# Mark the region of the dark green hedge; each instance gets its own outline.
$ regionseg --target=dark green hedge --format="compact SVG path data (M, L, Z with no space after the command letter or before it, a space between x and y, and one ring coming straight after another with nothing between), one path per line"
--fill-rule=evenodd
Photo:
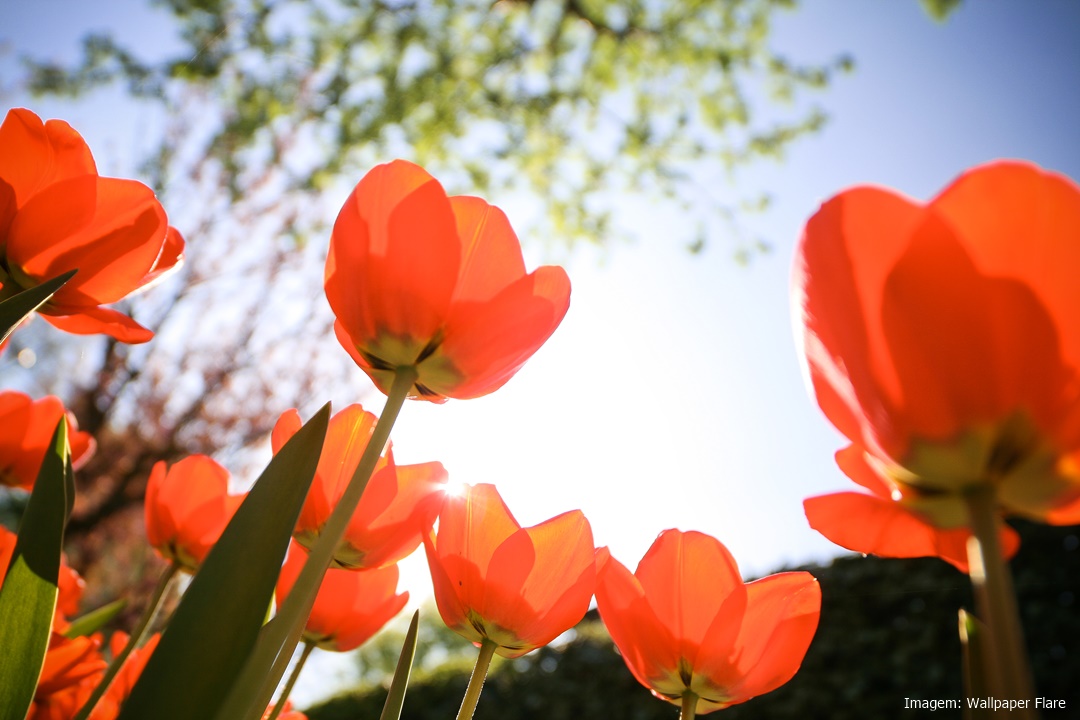
M904 709L905 698L958 698L962 696L956 610L973 605L968 579L943 562L932 559L906 560L842 557L823 567L805 567L821 581L823 597L822 621L799 674L783 688L717 714L725 720L745 718L919 718L923 713ZM678 708L655 699L631 677L592 612L578 628L577 637L557 650L546 648L493 669L475 715L476 720L532 720L606 718L621 720L674 720ZM1080 529L1052 528L1017 522L1023 538L1022 550L1012 564L1038 693L1045 697L1068 700L1065 712L1044 713L1044 717L1080 717L1080 612ZM404 707L403 720L449 720L454 717L466 685L467 671L459 667L414 678ZM342 694L307 711L311 720L354 720L379 717L385 690L368 688ZM959 717L958 712L937 712L934 717Z

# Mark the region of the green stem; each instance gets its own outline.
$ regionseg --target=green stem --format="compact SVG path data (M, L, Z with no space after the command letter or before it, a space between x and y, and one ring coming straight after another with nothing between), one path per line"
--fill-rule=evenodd
M86 720L104 695L134 649L138 646L160 610L162 600L180 568L178 564L174 562L168 566L159 579L144 611L123 649L112 660L103 677L91 695L73 720Z
M299 641L324 575L342 538L387 442L392 428L403 405L418 376L416 368L409 366L398 368L384 407L350 482L321 531L297 579L274 619L265 629L274 634L269 641L279 649L270 671L261 683L262 690L254 703L248 707L246 718L259 718L263 712L258 707L265 708L286 668Z
M687 689L683 694L681 707L680 720L694 720L696 715L696 709L698 697L693 691Z
M489 666L497 646L491 639L486 639L481 644L480 651L469 682L461 707L457 716L457 720L471 720L473 715L487 675Z
M302 652L279 697L277 702L274 707L267 720L276 720L286 706L289 697L303 667L315 647L312 642L305 642Z
M969 490L965 494L973 536L968 543L969 572L975 594L979 617L986 625L987 637L984 667L988 672L991 692L997 698L1022 700L1033 697L1031 676L1026 655L1018 609L1010 573L1000 546L995 490L994 483L985 483ZM1021 718L1035 718L1034 711L1019 709Z

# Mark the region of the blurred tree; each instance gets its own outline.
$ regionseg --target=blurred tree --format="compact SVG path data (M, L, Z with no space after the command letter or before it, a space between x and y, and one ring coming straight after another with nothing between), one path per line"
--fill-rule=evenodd
M148 169L169 200L176 198L178 178L199 179L227 192L231 202L249 201L254 191L267 190L282 212L282 229L302 236L333 215L298 215L320 191L392 155L410 156L456 189L503 197L519 192L542 200L543 209L531 227L544 237L604 243L608 238L616 193L638 191L679 200L696 219L674 236L687 242L712 213L731 220L738 211L763 204L761 196L726 203L698 188L699 172L720 170L729 177L758 157L779 157L796 138L821 128L826 114L804 102L804 90L826 88L836 71L853 67L846 55L822 64L798 64L769 47L769 29L776 11L795 7L794 0L659 1L567 0L329 0L161 0L176 22L183 50L156 62L138 58L109 35L86 36L82 62L73 68L27 59L31 92L74 96L121 80L131 96L163 104L171 123Z
M188 241L187 265L181 277L138 299L133 312L158 335L149 345L131 347L101 339L62 339L41 323L17 333L7 357L41 357L32 369L6 361L4 381L36 394L59 393L98 442L97 457L79 473L79 500L69 532L73 564L90 572L91 603L108 599L130 583L133 570L154 562L140 542L117 544L122 537L141 534L141 496L152 463L197 452L212 453L239 470L246 450L263 441L281 410L297 405L305 415L328 398L356 401L366 384L333 339L332 319L320 293L328 225L352 183L374 162L405 155L429 167L454 192L483 193L494 202L523 202L535 215L514 221L538 237L603 244L620 231L612 213L626 193L668 198L684 206L686 220L669 238L700 249L709 220L717 214L733 227L737 212L766 204L768 198L739 196L737 172L759 158L779 157L795 139L820 129L826 115L803 92L827 87L835 72L850 69L850 58L809 65L790 60L769 47L769 31L776 12L794 7L793 0L674 1L544 0L161 0L174 25L181 49L164 57L141 58L109 34L86 36L81 61L70 67L26 57L26 88L40 95L76 97L118 83L135 100L159 109L163 127L144 171ZM715 196L727 178L730 200ZM756 240L735 247L744 255Z

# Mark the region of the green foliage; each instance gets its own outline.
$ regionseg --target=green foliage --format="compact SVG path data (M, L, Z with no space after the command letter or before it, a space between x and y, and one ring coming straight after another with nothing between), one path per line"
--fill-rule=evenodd
M166 630L121 711L120 720L152 717L161 720L211 716L220 707L257 640L302 503L314 476L330 416L327 404L278 451L236 512L187 589Z
M68 443L66 419L60 418L46 450L20 526L18 536L0 590L0 675L0 719L5 720L20 720L28 714L49 645L57 599L64 530L74 499L74 488Z
M72 270L28 289L11 293L12 288L18 288L17 284L9 282L6 286L7 291L0 289L0 343L6 341L15 328L46 302L65 284L76 274L77 270ZM0 265L0 278L6 278L7 274Z
M962 698L961 644L957 632L957 609L973 605L968 579L943 562L932 559L904 560L845 557L823 567L807 567L821 582L823 598L821 625L797 676L778 690L721 712L724 720L760 718L836 718L841 720L904 716L904 698ZM574 638L558 648L544 648L493 669L477 708L476 719L617 718L621 720L674 720L679 713L676 707L652 697L628 672L596 617L594 612L577 627ZM1080 590L1080 530L1018 523L1024 542L1012 566L1038 693L1049 698L1074 698L1075 677L1080 677L1080 618L1075 610ZM453 717L466 688L468 667L414 678L401 719L432 720ZM311 720L352 720L358 717L375 717L387 691L367 688L337 696L306 711Z
M609 233L610 201L600 191L634 191L687 199L705 214L733 209L695 187L694 170L728 175L758 157L780 157L795 139L820 129L826 115L802 100L804 91L826 88L836 72L851 69L850 57L805 66L775 52L767 41L774 12L795 6L790 0L618 2L611 0L425 0L382 2L355 0L167 0L184 49L169 58L141 59L104 34L85 37L82 62L73 68L29 59L29 87L36 92L72 96L119 80L132 96L163 103L173 123L150 165L160 184L186 173L205 178L209 167L234 202L249 194L270 169L280 165L285 196L309 198L337 178L352 178L375 162L403 154L444 174L452 188L475 193L521 193L542 199L544 211L536 229L548 237L604 243ZM195 148L184 144L199 135Z
M379 720L399 720L401 713L415 658L419 620L419 611L415 611L413 615L389 686L386 700Z
M924 10L935 22L944 23L956 10L961 4L962 0L920 0Z

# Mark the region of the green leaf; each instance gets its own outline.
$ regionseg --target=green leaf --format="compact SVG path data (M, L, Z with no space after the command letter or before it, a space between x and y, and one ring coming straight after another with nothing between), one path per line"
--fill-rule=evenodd
M63 633L66 637L71 638L89 635L101 629L111 621L128 606L127 599L121 598L85 614L71 622L67 630Z
M985 697L992 694L990 690L991 685L986 670L987 666L986 653L991 651L986 636L986 625L973 614L962 608L959 611L959 634L961 645L963 683L966 697ZM963 717L967 720L979 720L994 717L994 711L990 709L965 708Z
M0 302L0 343L6 340L18 325L47 301L65 284L76 274L77 270L73 269L57 277L18 293Z
M0 720L23 720L30 707L48 648L57 599L63 535L70 505L68 494L72 491L66 421L61 417L44 458L21 523L19 533L0 593L0 679Z
M190 585L120 715L119 720L145 719L166 720L214 717L254 645L265 616L293 530L316 469L328 423L329 405L323 407L274 457L236 513Z
M404 700L410 677L416 648L419 614L419 609L414 614L404 641L397 665L381 715L379 720L400 720Z

